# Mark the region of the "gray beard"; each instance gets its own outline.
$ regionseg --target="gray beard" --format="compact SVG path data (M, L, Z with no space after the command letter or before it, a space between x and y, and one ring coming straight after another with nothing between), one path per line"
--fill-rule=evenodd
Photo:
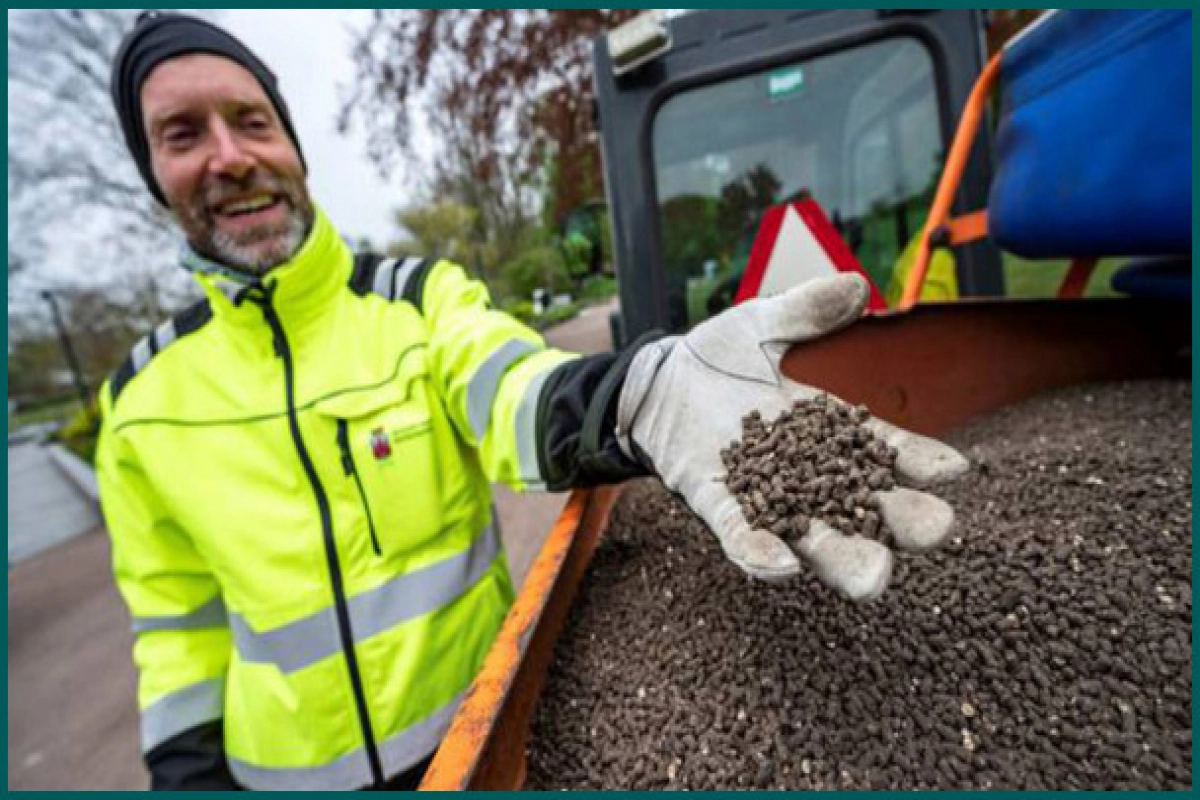
M217 228L203 248L204 254L224 264L259 275L265 274L277 266L289 260L305 242L311 225L311 219L306 219L302 209L294 208L287 218L286 229L280 234L275 234L273 245L265 249L258 246L244 245Z

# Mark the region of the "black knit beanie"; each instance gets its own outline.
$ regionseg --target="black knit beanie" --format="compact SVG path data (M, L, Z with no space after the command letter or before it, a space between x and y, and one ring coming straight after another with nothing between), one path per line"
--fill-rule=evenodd
M165 206L167 202L153 174L149 145L146 137L140 100L140 91L143 83L154 68L163 61L188 53L206 53L229 58L253 74L274 106L306 172L307 166L286 105L278 90L276 77L256 55L229 33L200 19L167 12L146 12L139 16L134 28L123 41L114 60L111 81L111 92L127 145L142 177L155 198Z

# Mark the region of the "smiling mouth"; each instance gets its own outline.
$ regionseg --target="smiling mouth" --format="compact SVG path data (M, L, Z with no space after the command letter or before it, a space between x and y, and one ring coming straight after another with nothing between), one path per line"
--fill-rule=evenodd
M279 203L281 198L277 195L268 193L264 193L228 201L217 204L213 209L219 217L233 218L246 217L257 214L275 207Z

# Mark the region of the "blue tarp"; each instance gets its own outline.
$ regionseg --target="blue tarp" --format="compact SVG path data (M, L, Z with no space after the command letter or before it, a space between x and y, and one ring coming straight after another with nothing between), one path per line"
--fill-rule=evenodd
M997 171L989 199L989 232L1000 247L1028 258L1159 255L1191 253L1191 12L1187 10L1070 10L1056 12L1010 45L1001 59L1002 113L997 132Z

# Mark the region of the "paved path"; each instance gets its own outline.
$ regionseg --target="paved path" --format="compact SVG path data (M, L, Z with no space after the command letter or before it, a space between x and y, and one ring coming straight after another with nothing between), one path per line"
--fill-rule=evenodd
M98 508L52 462L47 447L32 441L8 446L8 558L11 565L93 529L101 523Z
M132 641L127 612L111 580L108 538L102 528L94 527L89 533L30 557L9 572L8 777L9 790L127 790L147 788L147 779L139 753L135 674L130 653ZM521 580L566 499L566 495L518 495L500 487L495 498L515 580ZM562 348L591 353L609 348L608 312L612 306L596 307L547 333L548 341ZM13 504L13 453L10 447L10 510ZM34 537L39 544L50 537Z
M101 527L29 559L8 573L8 789L13 790L121 790L146 788L147 782L141 762L135 694L136 677L131 660L132 639L127 612L115 589L110 571L108 537Z

